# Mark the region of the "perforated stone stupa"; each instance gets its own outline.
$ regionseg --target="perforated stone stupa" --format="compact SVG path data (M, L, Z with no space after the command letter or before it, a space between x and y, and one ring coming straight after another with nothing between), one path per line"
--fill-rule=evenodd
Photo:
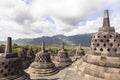
M42 44L41 51L37 52L36 55L34 62L31 64L28 70L29 75L30 73L31 78L35 78L33 79L40 77L51 75L52 75L58 72L57 67L56 69L55 65L51 60L49 51L45 50L45 42L42 42Z
M58 60L58 65L64 67L69 66L72 62L68 55L68 53L66 49L64 49L64 42L61 46L61 48L59 52L58 51L58 55L57 62Z
M79 57L80 56L84 56L85 54L85 53L81 46L79 45L76 50L76 55L74 55Z
M21 55L22 64L24 69L27 69L34 60L35 58L35 53L31 47L28 51L24 48L22 48Z
M7 43L5 51L5 53L1 53L0 56L0 80L30 80L29 77L29 75L28 74L24 72L22 65L22 60L19 58L17 53L12 53L12 42L11 37L8 37Z
M110 26L108 10L105 10L104 13L103 25L99 30L98 32L93 35L91 44L91 48L90 53L85 56L83 60L84 62L80 65L79 66L79 70L82 71L81 74L85 74L86 77L87 75L87 80L120 80L120 34L116 32L115 33L114 27L112 27Z

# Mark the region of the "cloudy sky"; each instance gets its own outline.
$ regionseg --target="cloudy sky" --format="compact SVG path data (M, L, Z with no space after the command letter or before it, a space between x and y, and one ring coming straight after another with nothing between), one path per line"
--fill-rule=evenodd
M115 26L116 31L119 32L120 32L120 0L0 0L0 41L5 40L6 40L7 37L10 36L14 39L23 38L32 38L44 36L51 36L59 34L70 35L71 35L96 32L98 29L98 28L102 26L103 11L108 8L110 15L111 26Z

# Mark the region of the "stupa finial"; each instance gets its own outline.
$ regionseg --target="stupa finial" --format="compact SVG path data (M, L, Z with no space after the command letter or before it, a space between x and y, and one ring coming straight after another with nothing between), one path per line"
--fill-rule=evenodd
M61 48L62 49L64 49L64 43L63 41Z
M104 14L103 23L103 27L110 27L109 14L108 10L104 10Z
M6 44L5 53L12 53L12 39L13 38L9 37L8 36Z
M45 51L45 42L43 40L42 43L41 50L44 51Z

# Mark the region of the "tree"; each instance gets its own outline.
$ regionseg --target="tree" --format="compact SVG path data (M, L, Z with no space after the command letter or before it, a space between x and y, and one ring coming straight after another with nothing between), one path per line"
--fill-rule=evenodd
M14 43L13 45L13 49L17 48L21 48L18 44Z
M0 46L0 53L4 53L5 51L5 46L6 45L2 44Z

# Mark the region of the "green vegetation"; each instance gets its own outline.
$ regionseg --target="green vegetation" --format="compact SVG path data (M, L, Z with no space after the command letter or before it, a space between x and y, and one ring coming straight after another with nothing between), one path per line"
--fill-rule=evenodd
M82 47L86 54L89 53L90 49L89 47Z
M4 53L5 49L5 45L3 44L1 44L0 47L0 53Z
M25 48L26 51L30 50L32 47L33 51L34 51L40 48L40 46L33 45L29 45L23 46L17 44L13 44L12 48L14 49L12 50L14 54L15 53L21 53L22 52L22 48ZM60 46L46 46L46 50L49 50L53 52L55 56L56 55L57 55L58 52L60 48L58 47ZM76 47L70 46L65 46L65 49L68 51L76 50ZM5 49L5 45L1 44L0 47L0 53L4 53ZM85 53L88 53L90 49L88 48L90 47L81 47L84 49Z

